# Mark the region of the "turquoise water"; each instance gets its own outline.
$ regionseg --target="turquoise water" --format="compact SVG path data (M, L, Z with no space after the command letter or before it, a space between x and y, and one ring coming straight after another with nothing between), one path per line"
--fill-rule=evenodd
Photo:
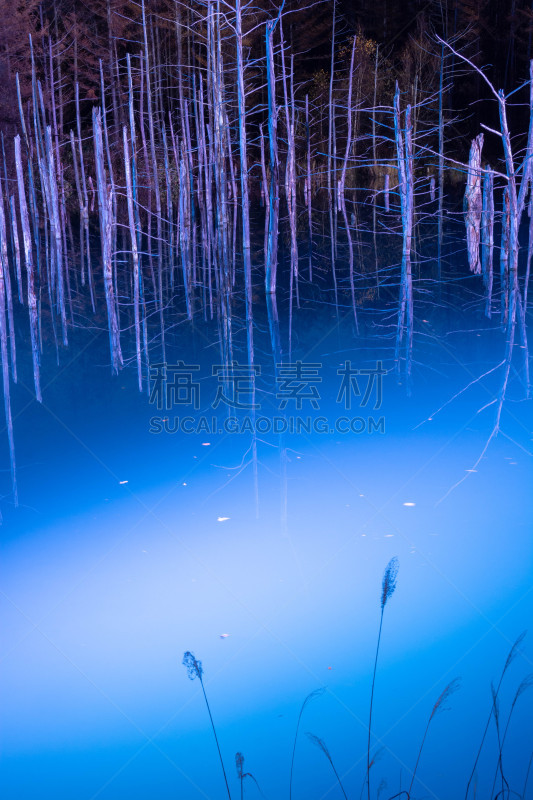
M442 335L447 322L435 311L427 324L420 317L411 396L391 372L383 377L383 404L354 395L351 410L336 402L346 359L357 369L392 368L391 344L367 318L363 338L356 339L348 313L339 327L334 309L309 307L296 314L291 360L319 364L316 409L309 398L280 411L266 319L259 319L255 353L263 371L257 382L258 417L323 417L333 432L257 436L257 503L249 433L170 433L175 416L224 420L228 408L213 409L218 384L211 372L220 356L201 336L170 349L169 363L199 365L200 408L159 410L136 390L133 369L110 378L105 334L80 334L67 369L49 364L42 408L21 385L13 397L21 508L3 507L2 782L8 798L224 798L226 792L200 683L189 681L181 657L189 649L199 658L233 797L241 796L233 759L239 750L267 798L288 797L291 755L300 704L312 690L327 688L305 708L294 758L293 797L317 800L343 796L326 757L306 737L307 730L324 739L349 797L359 798L365 779L370 690L380 615L381 580L389 558L399 557L398 587L386 606L374 697L372 755L382 748L371 771L372 796L388 797L408 788L426 723L437 698L451 679L461 676L461 686L431 723L411 797L462 798L491 707L491 681L497 683L512 644L531 621L531 408L514 373L502 417L502 430L472 473L492 430L494 409L478 410L495 396L498 375L488 376L434 415L434 411L501 358L503 334L471 326L468 334ZM516 704L503 751L503 770L511 788L521 795L532 748L532 696L527 690ZM520 680L533 671L531 633L505 675L499 700L502 731ZM492 720L477 771L477 797L489 797L499 754ZM340 433L334 426L339 417L363 419L363 432ZM256 785L247 779L245 797L259 797ZM287 327L283 321L281 338L288 363ZM154 434L154 416L170 419ZM384 421L370 434L368 417Z

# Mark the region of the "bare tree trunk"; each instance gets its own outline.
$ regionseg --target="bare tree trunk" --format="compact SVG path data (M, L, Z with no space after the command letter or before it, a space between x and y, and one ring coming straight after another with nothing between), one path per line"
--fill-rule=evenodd
M15 259L19 302L23 304L23 287L21 269L20 246L15 204L15 198L12 194L9 199L10 209L10 215L12 231L12 237Z
M273 35L277 20L267 22L266 30L267 72L268 94L268 122L270 162L269 213L266 263L265 288L267 293L272 294L276 291L278 223L279 215L279 170L277 140L277 111L275 93L275 84L273 46Z
M9 444L11 474L14 505L18 506L18 499L14 439L10 395L9 359L7 342L8 337L5 312L6 304L5 275L9 269L4 253L4 232L5 226L0 218L0 236L2 240L0 250L0 348L2 363L3 386L5 417ZM3 219L3 207L0 214Z
M397 157L403 236L400 296L395 353L397 369L400 374L402 351L405 362L405 373L408 390L410 378L412 350L413 322L413 305L411 255L414 202L413 189L413 169L411 108L408 104L405 115L405 126L402 133L400 106L400 92L397 84L394 100L394 123Z
M139 287L139 261L137 243L139 232L136 228L134 212L133 188L131 174L129 146L126 125L123 128L123 139L126 185L128 212L128 219L130 234L130 241L133 265L134 316L138 381L139 391L142 391L142 370L141 355L140 332L140 315L139 302L140 298Z
M287 138L287 150L285 180L285 188L291 239L290 291L290 303L292 312L293 287L295 290L297 303L299 306L298 283L298 264L296 203L295 156L294 129L294 96L290 98L292 113L289 113L289 97L287 87L287 79L285 66L284 41L281 22L280 22L282 77L285 105L285 119ZM293 60L291 56L291 86L292 88Z
M3 193L0 185L0 244L1 256L4 266L3 275L2 279L4 283L4 298L7 302L8 322L11 357L11 366L12 378L15 384L17 381L17 372L16 349L13 307L12 293L7 246L7 229Z
M246 110L242 37L241 0L235 0L236 24L237 74L237 82L239 117L240 182L241 186L241 207L245 292L247 341L249 363L253 366L254 360L253 335L251 255L250 246L249 194L248 175L246 119Z
M501 310L502 325L505 326L508 320L509 306L509 293L510 289L509 270L510 239L511 233L511 211L509 189L506 185L504 192L503 201L501 242L500 253L500 272Z
M529 207L529 234L528 245L527 260L526 273L524 278L523 301L524 314L527 312L528 294L528 289L530 274L531 264L533 256L533 192L530 196Z
M95 313L95 302L93 284L89 229L89 203L82 146L81 127L81 122L79 104L79 86L76 82L75 93L78 143L80 162L80 174L83 200L83 204L81 212L83 221L83 227L85 232L85 236L87 263L87 277L89 285L93 313Z
M111 189L107 184L104 163L101 115L99 109L93 108L93 122L98 199L103 268L108 320L112 366L113 372L117 373L122 366L123 360L120 343L120 334L116 310L116 303L113 283L112 252L113 227Z
M309 274L309 281L312 282L312 242L313 238L312 221L312 188L311 165L311 152L310 131L309 108L309 97L306 93L306 109L305 113L306 127L306 137L307 169L306 192L306 200L308 220L309 252L308 251Z
M329 91L328 102L328 141L327 178L328 200L330 208L332 204L332 159L333 137L334 137L332 124L333 120L333 87L335 60L335 42L336 10L336 0L333 0L333 11L332 34L331 50Z
M162 220L161 201L156 153L155 148L155 135L154 116L152 112L152 97L147 29L145 9L145 2L142 0L142 13L144 48L144 60L146 71L146 92L147 108L150 138L150 144L153 178L153 185L156 203L156 223L158 254L158 273L157 282L160 322L161 342L163 362L165 360L164 302L163 293L162 272L163 268L162 261L162 231L161 224Z
M18 186L19 206L21 216L26 270L27 274L27 298L29 310L33 365L33 372L36 397L38 402L42 402L40 383L40 356L39 347L37 302L34 281L34 269L29 218L25 193L24 182L20 145L20 136L16 135L15 140L15 156Z
M468 255L470 270L476 274L481 274L481 266L479 256L481 218L482 212L482 180L481 157L484 135L480 133L472 142L469 159L467 181L465 193L466 214L465 218Z
M64 272L64 258L62 236L62 230L59 207L54 158L52 147L51 128L47 125L45 136L47 164L43 165L49 187L50 209L50 224L54 239L55 264L57 275L58 304L60 310L61 324L64 346L68 345L67 327L65 305Z
M444 127L443 104L444 57L444 46L442 43L441 48L441 53L439 79L439 101L438 124L439 135L438 172L438 209L437 222L438 226L437 235L437 278L440 292L442 273L442 255L443 233L443 216L444 194Z
M481 240L481 268L487 295L485 312L487 317L491 319L491 311L493 280L493 260L494 238L494 209L493 186L493 174L491 170L487 170L484 175L483 186L483 202L482 217Z
M354 36L352 48L348 81L347 116L347 136L345 153L339 186L339 195L341 203L341 207L345 205L344 190L347 166L350 152L352 137L352 91L353 69L356 46L356 37Z

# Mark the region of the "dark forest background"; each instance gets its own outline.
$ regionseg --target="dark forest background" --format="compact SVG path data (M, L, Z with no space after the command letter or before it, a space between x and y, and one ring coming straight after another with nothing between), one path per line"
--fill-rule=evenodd
M532 54L533 0L337 0L335 73L346 73L351 37L359 35L357 63L362 96L372 96L375 48L379 47L379 78L376 101L378 105L390 105L396 80L409 103L438 90L438 49L432 37L435 33L455 43L486 74L496 87L508 92L528 77L528 64ZM123 120L126 52L133 57L142 51L142 4L128 0L59 0L15 2L0 0L0 84L0 128L8 140L18 132L19 122L15 76L18 72L23 103L31 99L32 50L37 77L43 82L43 101L50 115L55 101L60 132L68 132L75 118L74 85L79 82L82 114L90 125L91 106L101 101L100 59L119 125ZM206 3L169 0L146 0L145 7L158 81L162 83L171 108L178 91L178 73L186 85L192 63L200 69L205 57L199 20L206 15ZM295 83L317 101L325 91L330 76L334 2L325 1L286 0L283 13L285 38L295 57ZM489 125L497 123L497 111L482 80L472 72L463 80L458 73L450 84L446 99L448 121L455 125L457 136L457 155L463 156L482 119ZM267 0L257 0L243 5L245 44L253 78L253 60L265 59L264 22L275 17L282 2ZM266 100L264 87L255 95L249 91L250 108ZM520 123L521 106L510 107L510 121ZM230 15L235 3L220 5ZM52 99L51 84L57 97Z

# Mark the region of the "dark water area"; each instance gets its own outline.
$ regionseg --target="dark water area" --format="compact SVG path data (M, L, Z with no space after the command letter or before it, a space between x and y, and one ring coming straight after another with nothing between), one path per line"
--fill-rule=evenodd
M392 557L399 558L398 587L385 606L373 704L371 796L385 798L408 791L427 722L435 709L409 795L450 800L464 796L492 706L491 680L496 687L514 642L530 626L533 603L531 580L531 401L525 401L520 369L512 371L498 434L476 466L494 427L494 401L506 339L499 326L483 317L483 298L475 277L453 282L454 259L439 296L423 294L433 279L431 269L422 270L418 286L411 393L394 372L395 288L365 295L358 306L358 333L345 285L336 308L331 284L302 286L300 308L293 305L289 347L289 299L279 293L279 333L259 288L255 304L256 410L225 402L237 386L241 405L250 404L250 373L238 369L224 383L216 322L181 323L167 336L166 373L153 365L152 396L138 393L134 365L111 377L107 332L96 328L73 330L71 348L43 365L43 405L34 400L28 372L13 391L20 508L9 506L9 470L1 474L4 494L2 541L2 748L2 784L8 798L222 798L227 794L200 682L188 680L182 657L189 650L202 662L205 685L233 798L241 795L234 760L239 751L266 798L287 798L295 732L302 702L310 692L326 687L304 707L295 748L292 797L313 800L343 796L329 761L307 732L324 741L348 798L366 797L368 719L384 570ZM495 797L503 785L497 758L501 741L505 796L533 797L533 779L524 790L532 748L532 696L523 680L533 672L531 634L514 650L497 698L499 733L492 717L470 791L477 797ZM235 362L246 364L242 297L234 303ZM168 404L166 392L178 373L186 381ZM461 686L435 710L442 692L459 676ZM244 783L245 797L261 796L249 776Z

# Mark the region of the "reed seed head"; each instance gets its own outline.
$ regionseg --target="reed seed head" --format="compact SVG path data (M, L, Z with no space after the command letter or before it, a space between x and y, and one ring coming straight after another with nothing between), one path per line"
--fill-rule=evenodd
M533 673L528 675L523 679L518 688L515 697L515 703L521 695L528 689L533 686Z
M201 661L197 660L192 652L186 651L184 654L182 663L186 667L188 676L190 680L194 680L197 676L202 681L203 670Z
M399 562L397 557L393 557L388 563L385 569L382 585L381 604L381 609L383 610L386 604L396 589L396 583L399 566Z
M519 651L519 650L526 635L527 631L523 631L518 637L514 643L508 655L502 675L503 676L514 659Z
M324 740L312 733L308 732L307 731L307 735L310 741L322 750L326 757L331 761L331 756L327 747Z
M243 770L244 760L244 755L240 752L235 753L235 760L238 779L242 779L244 776Z
M460 688L460 679L455 677L445 688L436 701L432 710L430 718L431 719L439 712L449 710L444 705L452 694Z

